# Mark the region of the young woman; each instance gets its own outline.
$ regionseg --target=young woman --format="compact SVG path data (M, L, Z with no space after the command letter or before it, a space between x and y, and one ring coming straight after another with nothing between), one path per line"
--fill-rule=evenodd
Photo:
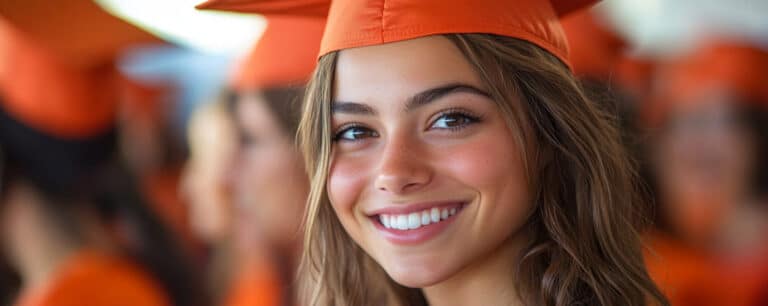
M228 1L213 0L202 4L199 8L244 11L266 14L267 27L253 49L239 65L230 86L232 90L231 109L239 140L233 170L234 229L238 247L238 270L227 298L223 302L227 305L296 305L294 280L301 252L301 217L304 211L309 185L302 157L295 141L301 110L301 99L306 84L314 68L325 21L325 13L306 14L293 12L271 14L267 5L235 3L232 7Z
M731 40L708 40L690 54L669 61L660 68L657 88L647 110L647 119L652 128L650 157L658 198L660 223L648 240L652 248L647 257L649 271L674 305L763 305L759 301L768 289L768 183L768 164L764 158L768 152L768 91L765 86L768 81L768 52L746 42Z
M238 129L239 143L234 173L234 199L239 223L248 226L236 230L253 245L245 248L251 260L251 267L261 259L261 271L254 269L242 276L232 298L241 301L237 305L266 305L270 292L254 293L252 285L260 280L264 284L265 273L271 269L277 276L277 281L272 288L272 305L296 305L295 276L301 252L301 217L304 211L309 184L300 152L296 146L295 138L300 117L301 101L305 85L313 69L325 19L318 17L267 16L267 29L250 56L244 63L235 86L236 92L232 106L234 121ZM250 303L242 297L251 296Z
M376 1L344 0L332 3L318 66L308 88L299 135L311 181L306 231L305 259L302 272L307 288L307 305L668 305L643 266L638 227L645 219L637 205L632 166L621 146L611 116L585 97L569 69L566 48L557 17L581 5L583 1Z
M19 273L21 284L13 305L79 305L85 303L92 305L200 305L205 304L175 240L158 220L139 193L135 177L118 161L117 144L116 112L124 79L115 69L116 56L110 52L96 56L87 52L71 54L55 47L72 47L66 40L56 40L67 46L51 44L37 35L28 34L29 29L0 17L0 66L7 68L0 71L0 145L3 149L0 191L0 248L12 268ZM80 50L91 50L96 45L109 45L116 49L130 45L119 39L147 34L109 17L90 1L72 1L64 9L76 11L89 18L82 19L88 28L103 26L118 34L102 40L77 41ZM57 24L37 22L34 29L46 34L56 33ZM20 5L7 14L29 14L44 6ZM56 18L42 18L41 21L60 20ZM42 16L56 15L47 10Z

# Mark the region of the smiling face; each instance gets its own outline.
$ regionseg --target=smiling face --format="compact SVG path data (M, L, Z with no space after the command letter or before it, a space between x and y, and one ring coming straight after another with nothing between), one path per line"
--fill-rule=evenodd
M396 282L409 287L425 287L442 282L471 266L479 264L520 230L532 208L519 145L505 118L470 64L452 42L440 35L400 42L341 51L337 62L332 110L333 154L327 185L328 196L339 220L347 232Z

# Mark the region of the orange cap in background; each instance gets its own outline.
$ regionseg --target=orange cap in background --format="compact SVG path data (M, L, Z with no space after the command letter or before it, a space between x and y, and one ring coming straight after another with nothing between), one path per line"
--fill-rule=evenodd
M627 44L624 39L606 25L594 12L585 10L574 13L562 19L562 26L566 35L570 49L569 58L575 74L581 76L601 80L609 80L615 71L617 65L626 50Z
M254 13L265 15L267 23L265 31L249 53L238 63L236 71L232 78L230 86L239 91L261 88L280 87L306 83L310 78L317 61L317 56L331 0L211 0L197 6L198 9L210 9Z
M0 16L26 33L44 48L66 59L68 63L78 66L110 60L120 53L126 46L144 43L157 43L162 41L151 34L136 27L110 14L92 0L76 0L58 1L54 4L47 0L25 0L21 1L0 1Z
M210 0L196 6L197 9L216 10L250 13L256 13L266 15L285 15L294 16L317 17L325 18L328 13L331 1L329 0Z
M32 128L54 136L66 138L86 138L103 132L113 124L120 96L120 87L124 80L117 70L114 62L119 51L133 44L143 42L161 42L157 38L108 14L90 0L75 0L55 5L39 0L20 1L3 1L0 5L0 101L5 112Z
M272 15L284 14L308 16L320 16L327 12L329 20L320 46L320 55L347 48L359 47L393 42L438 34L461 33L486 33L514 37L529 41L545 49L569 66L567 42L557 18L595 3L597 0L506 1L486 0L471 1L455 0L340 0L331 2L330 10L325 9L329 1L313 0L210 0L196 7L203 9L211 9L258 13Z
M682 101L692 99L710 89L714 88L728 91L740 98L768 102L768 51L760 49L754 46L721 41L719 42L711 42L691 55L669 65L662 73L661 77L663 81L661 90L672 99Z
M328 22L321 45L321 55L334 51L350 48L382 44L438 34L459 33L483 33L500 35L522 39L538 45L569 65L567 41L557 19L568 13L596 2L585 0L553 0L549 1L533 0L509 1L487 0L468 1L463 0L333 0L329 13Z
M114 120L117 99L119 77L112 62L106 62L87 68L73 67L64 63L64 59L35 42L0 18L0 102L5 112L32 128L54 136L66 138L81 138L99 134L107 129Z
M280 87L306 83L310 79L317 61L317 55L326 20L325 18L296 17L282 15L278 16L267 15L267 26L261 37L250 52L239 64L230 84L236 90L246 90L260 88Z
M658 78L654 99L648 111L647 118L651 124L656 124L672 110L693 106L705 96L713 94L726 94L736 98L740 102L758 103L768 107L768 52L750 44L725 41L711 41L689 55L667 63L658 69Z

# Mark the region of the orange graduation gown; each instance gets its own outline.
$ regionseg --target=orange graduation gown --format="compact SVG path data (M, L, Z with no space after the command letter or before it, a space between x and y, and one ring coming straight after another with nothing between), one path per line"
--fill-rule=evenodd
M160 287L148 274L135 264L121 257L98 252L85 250L74 255L63 264L47 283L39 287L23 291L15 305L20 306L80 306L84 305L95 306L170 306L169 300Z

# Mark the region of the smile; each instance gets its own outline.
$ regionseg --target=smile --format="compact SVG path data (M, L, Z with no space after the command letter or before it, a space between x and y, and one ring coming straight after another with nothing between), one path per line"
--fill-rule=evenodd
M422 205L381 211L377 214L369 216L379 232L383 234L386 239L394 243L401 244L412 244L426 241L434 237L443 231L461 212L466 205L466 202L453 202L430 205Z
M383 214L379 214L379 221L386 229L410 230L417 229L423 226L443 221L457 214L461 206L457 207L444 208L433 207L419 212L415 212L408 214L391 215Z

